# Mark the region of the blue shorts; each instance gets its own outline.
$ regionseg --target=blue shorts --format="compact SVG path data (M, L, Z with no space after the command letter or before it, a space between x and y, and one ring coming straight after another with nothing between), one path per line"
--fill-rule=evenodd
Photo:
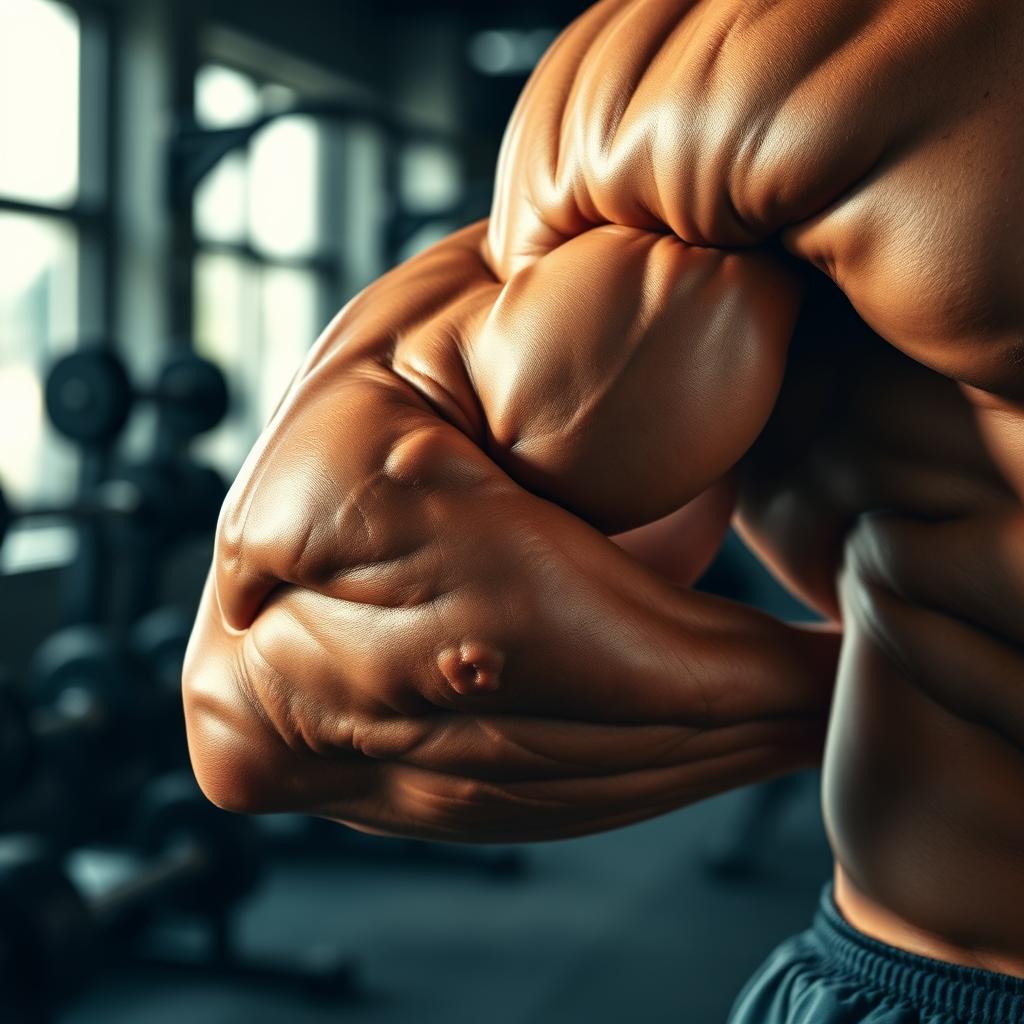
M735 1003L728 1024L1024 1024L1024 980L1006 975L942 962L912 954L875 940L854 929L841 916L833 902L831 884L825 888L812 928L782 944L748 983Z

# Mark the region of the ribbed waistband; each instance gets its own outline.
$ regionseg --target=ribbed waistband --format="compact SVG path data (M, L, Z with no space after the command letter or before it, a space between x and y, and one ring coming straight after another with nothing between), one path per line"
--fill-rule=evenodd
M880 988L917 1006L937 1009L974 1024L1021 1024L1024 1020L1024 980L985 970L938 961L895 948L861 933L844 920L835 904L831 882L823 891L812 931L832 965L867 987Z

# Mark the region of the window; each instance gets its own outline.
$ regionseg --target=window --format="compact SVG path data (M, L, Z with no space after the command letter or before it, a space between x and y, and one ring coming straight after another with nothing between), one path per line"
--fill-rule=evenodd
M70 489L73 477L73 456L69 446L51 437L43 405L42 384L47 364L75 336L77 324L77 237L74 228L58 220L0 211L0 346L0 483L7 494L25 500L39 497L59 498Z
M202 442L206 456L233 474L275 407L313 341L344 302L393 262L405 259L465 221L455 211L464 191L459 161L450 144L391 139L372 119L317 120L283 115L258 132L244 149L227 154L201 182L192 203L196 252L194 268L194 334L197 348L224 367L233 385L233 420ZM198 71L195 83L195 114L200 126L221 129L246 123L264 113L288 109L303 92L222 63L208 63ZM320 99L347 94L345 81L310 86ZM400 235L388 233L398 223Z
M104 286L85 290L81 283L104 265L105 227L105 170L95 159L102 154L104 83L99 28L90 15L49 0L5 0L0 6L0 484L14 500L59 500L73 489L77 452L48 429L41 391L47 365L87 331L104 329Z
M408 142L400 148L398 169L397 197L404 215L417 218L422 223L401 243L396 255L399 260L407 259L443 238L462 225L466 219L458 210L464 191L459 160L452 148L424 142Z
M325 182L330 147L327 130L307 117L287 116L271 122L253 137L246 149L229 153L200 184L194 199L193 219L196 242L194 331L197 349L223 366L233 384L234 410L233 418L205 442L206 454L229 472L234 471L279 400L305 354L339 300L341 275L340 258L325 245L322 226L331 220L323 207L330 198ZM197 121L206 128L227 127L250 121L264 111L287 108L296 95L280 83L265 82L223 65L211 64L200 68L195 88Z
M75 490L80 452L49 428L43 398L46 372L55 358L83 343L118 344L136 380L152 380L165 347L182 341L182 323L198 350L224 367L232 394L232 412L221 428L200 439L195 453L233 475L319 332L345 301L384 270L466 219L455 208L463 186L455 154L422 138L396 138L372 112L376 99L363 84L222 27L203 24L193 41L208 61L195 68L191 41L179 52L163 21L146 13L147 5L112 4L109 0L0 0L0 485L15 504L60 504ZM277 117L213 168L192 196L191 222L166 206L166 174L174 156L166 131L180 113L166 105L182 93L180 77L192 78L196 121L211 130L241 124L265 113L288 109L299 97L343 101L371 113L331 121L298 116ZM121 454L143 450L151 417L138 417L121 441ZM47 531L26 528L0 552L4 570L23 563L11 553L28 535ZM182 254L192 287L181 281Z
M0 135L3 157L0 167L0 195L65 206L76 199L78 191L78 164L79 26L76 14L68 8L42 0L6 0L0 11Z

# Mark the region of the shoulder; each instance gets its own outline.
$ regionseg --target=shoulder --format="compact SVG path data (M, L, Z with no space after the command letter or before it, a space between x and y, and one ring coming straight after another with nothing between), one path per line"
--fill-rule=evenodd
M918 3L902 0L874 4L797 0L761 4L739 0L607 0L590 9L558 39L538 67L519 100L503 144L489 237L498 267L507 274L582 231L605 222L671 231L692 244L723 246L752 245L823 210L869 172L887 152L914 134L935 102L936 85L922 69L957 64L961 78L967 51L985 49L976 24L984 21L979 4Z

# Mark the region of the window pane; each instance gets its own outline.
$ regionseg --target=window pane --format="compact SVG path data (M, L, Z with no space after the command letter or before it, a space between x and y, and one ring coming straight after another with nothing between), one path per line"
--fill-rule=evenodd
M316 282L314 276L307 272L282 268L269 268L263 272L262 300L263 318L263 355L260 361L259 412L262 423L268 421L323 325L317 324Z
M221 159L217 166L203 178L196 191L194 201L194 225L197 236L202 239L221 242L242 242L246 240L247 192L247 161L244 152L234 152Z
M242 242L246 240L248 159L245 150L227 154L201 182L195 194L194 209L194 224L197 235L206 240L226 242ZM206 65L197 72L195 87L196 119L202 125L213 128L231 126L251 120L259 114L261 109L260 91L256 83L246 75L219 65Z
M274 112L291 107L298 100L298 94L294 89L276 82L264 83L260 90L261 104L265 112Z
M225 370L231 390L231 412L217 429L199 439L196 450L230 475L236 472L256 434L253 398L259 383L260 344L257 271L248 260L235 256L220 254L201 254L195 261L195 346L198 352L214 361Z
M381 132L370 126L354 124L346 126L342 134L333 141L339 144L337 163L340 169L341 191L337 198L341 223L345 226L335 243L342 254L346 273L346 297L356 293L387 269L384 248L387 218L392 208L392 198L386 186L386 140Z
M41 0L1 0L0 5L0 194L32 201L57 204L73 201L78 189L79 24L73 12L62 5Z
M239 256L203 253L196 261L196 349L225 368L232 390L232 412L228 421L198 443L200 452L229 474L234 473L272 413L319 332L316 277L311 272L285 268L264 268Z
M240 72L220 65L206 65L197 72L195 87L195 108L196 118L200 125L213 128L231 126L250 121L260 113L261 106L259 89L253 80Z
M316 250L317 244L319 144L317 127L308 117L284 117L270 124L253 139L250 148L250 178L249 209L251 240L254 246L273 256L287 257L308 254Z
M42 400L42 379L51 360L74 342L77 325L76 239L72 229L44 218L0 213L0 479L6 491L18 498L61 497L71 492L75 450L49 431Z
M402 149L400 161L400 189L403 205L412 212L428 212L438 210L452 205L458 200L462 186L459 162L452 151L439 145L421 144L409 144Z
M401 247L397 254L398 263L409 259L445 238L459 227L457 223L441 219L428 222L412 234Z

